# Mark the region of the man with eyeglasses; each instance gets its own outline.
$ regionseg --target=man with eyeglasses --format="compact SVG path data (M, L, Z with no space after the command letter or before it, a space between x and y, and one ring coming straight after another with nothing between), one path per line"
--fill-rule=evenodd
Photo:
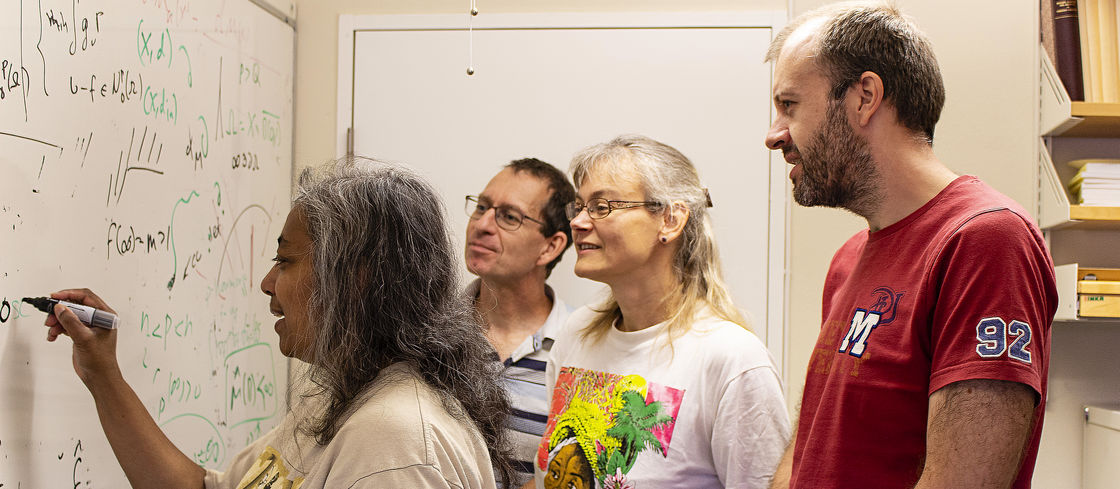
M547 420L548 409L544 375L553 332L563 324L570 311L545 282L551 271L571 244L571 233L564 206L576 199L575 191L563 173L551 165L534 157L512 161L493 177L480 194L466 196L465 207L469 220L466 233L465 261L468 270L479 278L469 285L466 292L473 301L479 318L496 353L495 360L501 362L512 409L507 426L518 478L506 487L519 487L532 481L534 457Z

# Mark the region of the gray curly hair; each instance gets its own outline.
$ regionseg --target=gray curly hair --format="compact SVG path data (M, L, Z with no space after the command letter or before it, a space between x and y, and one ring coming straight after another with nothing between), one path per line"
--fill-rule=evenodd
M459 293L458 266L449 236L442 201L432 187L416 173L403 167L360 157L349 157L318 168L302 170L292 208L302 211L312 241L314 287L310 301L311 317L317 318L307 377L315 387L309 395L324 395L329 399L322 413L305 426L305 431L324 444L334 437L364 389L390 364L401 362L411 365L440 396L451 415L470 419L482 434L488 446L496 475L503 481L511 481L512 469L507 455L504 426L510 408L491 349L471 309Z

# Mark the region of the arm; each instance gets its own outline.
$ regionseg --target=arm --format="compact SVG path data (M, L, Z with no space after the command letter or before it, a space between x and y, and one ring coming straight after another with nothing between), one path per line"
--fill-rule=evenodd
M931 328L932 361L927 413L926 454L917 488L960 487L971 488L1008 487L1016 478L1035 426L1035 413L1046 385L1046 366L1050 351L1050 325L1058 303L1053 267L1042 236L1026 216L1005 209L979 214L960 227L943 249L939 290Z
M792 462L795 442L791 441L780 461L770 485L768 489L789 489L792 469Z
M927 429L926 459L922 475L914 489L953 488L1008 488L1014 480L1020 466L1023 453L1034 424L1034 412L1037 394L1030 386L1012 382L980 379L962 381L950 384L936 391L930 396Z
M115 356L117 331L82 325L72 311L61 305L57 305L53 314L48 316L46 323L50 328L47 339L52 342L62 333L73 339L73 364L75 371L92 395L102 427L113 450L132 487L141 489L173 487L188 489L203 489L205 471L176 448L158 427L135 393L122 376ZM104 301L87 289L59 291L51 297L114 312Z

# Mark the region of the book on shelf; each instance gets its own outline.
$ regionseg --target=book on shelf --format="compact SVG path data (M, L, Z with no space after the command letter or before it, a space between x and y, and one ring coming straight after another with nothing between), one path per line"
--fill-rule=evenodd
M1110 103L1120 102L1120 56L1118 56L1118 48L1120 48L1117 32L1117 0L1098 0L1098 18L1100 33L1100 65L1101 97L1093 101Z
M1050 16L1053 20L1053 37L1055 65L1071 99L1097 103L1120 103L1120 15L1119 0L1048 0L1049 15L1044 8L1043 17ZM1080 88L1076 81L1077 76L1081 77ZM1079 59L1079 72L1075 69ZM1048 42L1044 33L1044 42ZM1075 49L1072 44L1079 45Z
M1120 207L1120 159L1084 159L1071 161L1068 165L1080 169L1068 185L1071 194L1079 205Z
M1081 43L1079 31L1077 0L1043 0L1043 37L1048 53L1055 65L1059 76L1071 100L1081 101L1085 100L1083 83Z

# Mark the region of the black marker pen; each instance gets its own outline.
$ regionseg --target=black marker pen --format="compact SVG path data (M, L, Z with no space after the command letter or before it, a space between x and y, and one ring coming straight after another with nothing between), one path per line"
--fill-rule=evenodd
M75 313L79 320L88 326L94 326L106 329L116 329L118 324L119 319L115 314L88 306L68 302L46 297L30 298L24 297L23 302L30 304L39 310L49 314L54 313L54 304L62 304Z

